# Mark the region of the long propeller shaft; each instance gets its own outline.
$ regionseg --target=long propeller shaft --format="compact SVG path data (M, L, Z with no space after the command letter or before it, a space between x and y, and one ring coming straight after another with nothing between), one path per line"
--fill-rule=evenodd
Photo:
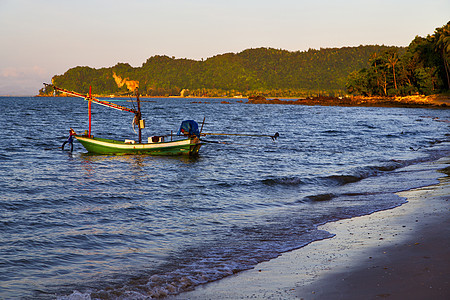
M274 135L258 134L250 134L232 133L206 133L202 132L201 135L208 136L208 135L213 136L240 136L259 137L269 137L275 140L276 139L279 137L279 133L277 131Z

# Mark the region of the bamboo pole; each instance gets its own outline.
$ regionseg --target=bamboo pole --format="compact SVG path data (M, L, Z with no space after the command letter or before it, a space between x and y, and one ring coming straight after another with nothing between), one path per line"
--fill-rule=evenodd
M88 107L89 123L89 129L88 134L90 138L91 136L91 108L92 98L91 93L92 89L90 85L89 90L89 94Z

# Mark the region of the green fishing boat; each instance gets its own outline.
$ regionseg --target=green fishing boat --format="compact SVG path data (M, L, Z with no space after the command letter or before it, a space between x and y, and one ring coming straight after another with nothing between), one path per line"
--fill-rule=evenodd
M145 123L141 116L139 94L136 90L136 100L137 108L131 108L118 105L114 103L97 99L91 96L91 87L88 95L84 95L57 87L51 84L44 84L58 91L73 96L82 98L88 102L89 128L84 135L79 135L71 128L70 144L72 141L72 136L82 144L89 153L108 155L141 154L151 155L170 156L179 155L194 156L198 155L202 143L200 140L200 132L198 129L198 124L192 120L183 121L177 136L182 136L179 138L175 137L171 134L170 136L155 136L149 137L146 143L142 142L142 129L145 128ZM91 133L91 103L93 103L119 110L134 113L133 126L137 124L138 130L138 141L127 139L123 141L94 137ZM164 140L170 137L170 141Z
M136 154L159 155L163 156L184 155L193 156L198 155L201 144L198 138L190 138L173 141L164 142L164 141L152 143L137 143L128 140L122 141L100 138L88 137L75 135L74 137L84 146L89 153L102 154Z

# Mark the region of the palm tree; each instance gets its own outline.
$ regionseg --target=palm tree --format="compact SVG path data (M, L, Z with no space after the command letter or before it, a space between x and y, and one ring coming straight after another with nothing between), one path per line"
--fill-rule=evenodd
M389 63L387 64L389 68L390 67L392 66L393 71L393 75L394 83L395 90L397 90L397 86L395 70L395 66L399 59L397 54L398 53L394 52L392 57L388 57L388 59Z
M436 51L441 55L444 62L444 66L447 78L447 88L449 88L450 90L450 68L449 64L450 60L450 23L449 21L446 25L441 28L437 28L435 32L435 37L436 41L435 46Z

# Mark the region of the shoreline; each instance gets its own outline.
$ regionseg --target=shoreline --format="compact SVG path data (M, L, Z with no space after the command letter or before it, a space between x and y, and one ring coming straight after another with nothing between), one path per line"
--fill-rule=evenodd
M323 96L299 99L300 98L266 98L261 96L251 97L204 97L156 96L141 96L141 99L152 99L156 98L171 99L187 99L191 100L200 99L207 99L228 100L221 103L224 104L230 104L230 100L234 100L238 103L249 104L261 104L284 105L330 106L353 107L390 107L413 108L434 108L445 109L450 108L450 96L439 94L427 96L421 95L408 96L382 97L375 96L373 97L356 96L348 98L346 97L331 97ZM92 97L103 98L107 98L112 100L117 99L130 98L130 96L115 96L112 98L108 96L96 95ZM37 95L33 97L51 97L60 98L71 97L66 95L51 96L45 95ZM195 101L190 103L203 103ZM245 98L249 101L244 102Z
M424 95L385 97L374 96L372 97L359 96L349 97L335 97L321 96L317 97L293 100L267 99L261 96L254 97L250 97L248 103L251 104L270 104L287 105L332 106L355 107L391 107L414 108L450 108L450 97L445 95L437 94L436 95L424 96Z
M249 298L292 299L424 299L447 299L450 295L450 219L448 213L449 208L450 180L447 166L446 173L441 176L438 184L396 193L408 200L405 204L391 209L375 212L371 214L327 223L318 227L319 230L325 230L336 235L332 238L313 242L301 248L283 254L277 258L258 264L254 268L211 283L199 286L193 291L183 293L166 299L245 299ZM448 157L442 165L448 164Z

